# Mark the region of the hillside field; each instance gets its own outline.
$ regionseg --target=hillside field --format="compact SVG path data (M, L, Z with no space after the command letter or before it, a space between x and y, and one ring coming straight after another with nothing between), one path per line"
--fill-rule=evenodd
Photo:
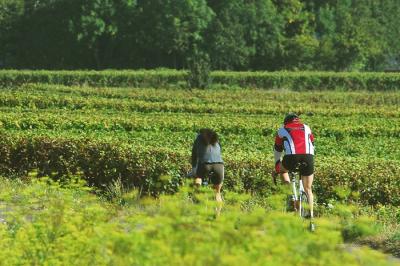
M395 265L397 261L382 254L382 250L399 256L400 228L400 90L304 90L243 88L236 86L217 86L204 90L177 87L155 88L112 87L42 83L5 84L0 91L0 177L0 217L6 221L0 226L0 265L72 265L355 265ZM307 233L305 222L282 210L285 189L272 185L274 135L288 111L299 113L303 122L310 126L316 138L316 167L314 188L317 202L317 233ZM185 177L190 168L191 146L198 130L203 127L213 128L219 133L226 170L224 189L225 203L220 214L216 214L211 189L205 188L195 194ZM381 251L375 251L364 246L373 242ZM355 249L343 243L358 243Z

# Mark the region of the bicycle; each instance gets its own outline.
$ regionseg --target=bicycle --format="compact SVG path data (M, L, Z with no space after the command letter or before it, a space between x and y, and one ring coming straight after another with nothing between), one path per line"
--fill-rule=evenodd
M207 176L206 178L202 178L201 181L201 186L203 187L207 187L210 182L211 184L211 179L214 174L214 172L212 171L210 171ZM186 178L193 179L191 178L195 178L195 177L191 171L186 174Z
M291 199L293 203L294 211L298 213L301 218L309 218L310 216L310 212L304 207L308 205L308 198L306 192L305 192L303 184L299 170L303 164L299 163L300 164L296 165L295 170L290 172L289 173L290 180L292 189L292 195L290 195ZM297 181L296 174L297 172L299 176L298 180ZM297 191L297 186L299 187Z
M212 183L211 181L212 177L214 174L214 172L212 171L210 171L207 176L207 177L202 179L202 186L207 186L211 183Z
M304 189L304 188L300 172L300 167L306 166L304 162L303 163L299 163L295 166L294 170L289 172L290 183L292 190L292 194L288 196L287 200L286 209L288 211L293 211L299 215L303 219L307 219L311 218L310 211L306 208L309 203L308 201L308 197ZM310 225L310 231L315 231L315 226L311 220ZM273 177L274 184L276 185L276 174ZM298 174L298 179L296 178L296 174Z
M210 171L205 178L201 178L201 183L198 183L194 184L194 186L197 190L201 187L208 187L209 184L213 184L212 179L215 174L215 172L214 171ZM186 178L190 178L191 179L195 177L193 174L194 173L189 172L186 176ZM224 200L221 192L221 201L225 201Z

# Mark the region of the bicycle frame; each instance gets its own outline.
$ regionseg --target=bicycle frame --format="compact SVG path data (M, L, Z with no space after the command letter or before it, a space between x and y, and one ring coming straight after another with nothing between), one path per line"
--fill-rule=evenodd
M210 171L207 176L203 179L202 180L202 186L209 186L207 185L212 184L211 179L214 174L214 171Z
M297 211L299 212L299 216L302 217L302 208L303 210L302 202L302 198L301 200L302 195L306 195L300 173L299 176L299 190L297 191L296 173L292 172L289 173L289 174L291 181L293 197L293 199L295 203L295 211ZM296 206L297 208L297 201L299 205L297 210Z

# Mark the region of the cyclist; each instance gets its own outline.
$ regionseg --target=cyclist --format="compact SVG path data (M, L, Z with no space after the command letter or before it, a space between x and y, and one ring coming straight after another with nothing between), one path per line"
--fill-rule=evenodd
M287 183L290 184L290 180L288 171L294 171L296 166L301 163L299 170L305 191L306 192L310 208L310 216L311 220L310 224L310 228L313 232L315 227L312 220L313 218L313 197L312 186L314 174L314 137L309 127L305 124L301 123L299 116L294 113L288 113L284 119L284 125L279 129L275 138L274 152L275 162L275 174L281 174L282 179ZM284 155L281 161L281 157L284 150Z
M206 179L212 172L211 178L211 182L213 183L216 195L215 196L217 202L222 202L221 191L222 185L224 178L224 166L221 154L221 145L220 147L218 136L216 132L208 128L204 128L200 130L193 144L192 151L192 174L195 178L195 185L201 185L202 179Z

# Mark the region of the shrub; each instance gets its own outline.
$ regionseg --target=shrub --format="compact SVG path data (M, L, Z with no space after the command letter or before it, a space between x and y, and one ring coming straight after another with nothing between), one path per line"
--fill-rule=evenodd
M182 183L189 168L188 155L185 151L168 149L160 147L133 146L126 143L120 143L116 140L56 137L34 136L10 136L4 135L0 140L0 173L7 175L25 175L33 169L38 169L38 176L49 176L55 179L61 179L66 175L80 173L90 185L101 187L115 180L121 178L122 183L131 185L141 189L144 193L156 195L162 193L175 193ZM370 205L383 204L399 205L400 201L399 182L400 167L389 160L361 161L357 159L357 168L354 159L337 159L335 164L331 164L332 156L325 161L318 161L318 171L314 189L320 202L326 202L331 199L337 199L338 186L345 187L349 190L361 192L356 201ZM226 172L225 187L240 192L251 192L269 196L275 189L270 176L272 169L270 162L256 158L248 158L232 155L225 156ZM385 183L385 189L380 188Z
M238 72L218 71L212 72L209 77L209 60L207 54L199 54L193 56L189 61L189 73L185 71L167 70L153 70L119 71L108 70L102 71L28 71L0 70L0 87L13 86L29 83L40 83L70 85L106 86L111 87L152 87L156 88L169 87L176 87L186 80L193 87L208 87L212 78L213 84L227 85L233 87L276 89L311 90L332 90L336 89L349 90L375 90L379 91L396 90L400 88L400 73L379 73L369 72L365 73L353 72L344 72L340 73L334 72Z
M386 263L386 257L382 254L366 248L350 253L342 247L343 241L341 234L342 226L337 224L338 219L334 217L317 219L318 230L316 234L309 233L306 229L308 223L293 215L271 210L267 211L258 205L246 210L241 208L245 196L234 193L226 193L226 203L220 216L215 215L215 201L211 200L212 190L205 189L204 193L198 194L198 202L194 203L190 200L188 187L178 194L163 196L157 199L151 198L143 198L124 206L104 202L82 187L65 188L58 183L47 179L34 180L29 184L0 179L0 197L8 206L6 224L0 223L0 259L3 265L200 265L376 265ZM363 235L368 229L357 230L356 235Z
M202 52L198 52L188 59L189 72L187 76L187 81L189 88L199 88L203 89L207 88L211 85L210 66L210 59L208 54Z

